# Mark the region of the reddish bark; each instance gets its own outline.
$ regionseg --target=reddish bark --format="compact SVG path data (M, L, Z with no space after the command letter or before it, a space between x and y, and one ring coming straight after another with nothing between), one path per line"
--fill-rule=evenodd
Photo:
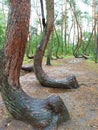
M5 50L6 62L6 66L5 71L8 77L8 81L11 86L13 86L18 87L19 85L19 81L20 71L23 59L25 49L27 38L29 31L28 33L29 23L30 12L29 5L30 7L29 1L27 2L24 0L14 0L10 2L11 6L10 5L11 9L11 12L10 12L6 35L6 41Z

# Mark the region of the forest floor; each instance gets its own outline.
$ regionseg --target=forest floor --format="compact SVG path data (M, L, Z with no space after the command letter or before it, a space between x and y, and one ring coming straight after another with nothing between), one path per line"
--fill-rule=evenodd
M53 60L52 62L52 66L46 66L44 62L43 64L43 68L48 75L55 78L56 79L60 79L65 77L70 74L75 74L80 85L80 88L72 90L58 89L46 88L41 86L37 80L33 72L29 73L26 73L22 74L20 78L21 84L23 88L30 96L38 98L45 98L50 95L52 94L56 94L60 96L63 100L70 114L71 119L58 127L58 130L98 130L98 64L96 64L93 62L82 59L68 58L70 59L65 59ZM9 115L4 106L1 96L0 97L0 130L34 130L31 126L20 121L17 121L15 120Z

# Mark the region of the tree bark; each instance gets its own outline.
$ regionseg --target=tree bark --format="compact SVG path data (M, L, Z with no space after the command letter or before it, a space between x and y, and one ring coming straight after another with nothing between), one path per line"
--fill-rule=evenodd
M49 0L46 0L47 10L47 25L43 33L43 35L39 45L37 49L34 61L34 68L35 74L37 78L41 84L42 85L46 87L59 88L65 88L69 89L74 88L78 88L79 86L75 76L73 75L69 76L66 78L60 80L56 80L51 78L43 71L42 66L42 62L44 54L45 49L47 45L48 41L50 37L50 35L53 29L53 25L54 19L53 15L54 11L54 5L53 0L47 1Z
M52 51L53 39L54 41L53 37L54 39L53 35L54 37L54 31L52 31L52 33L50 37L50 41L49 39L47 49L47 54L46 65L51 66L51 63Z
M45 28L46 25L45 20L44 11L43 0L40 0L41 7L42 19L43 28Z
M29 96L23 91L20 85L19 79L20 75L20 71L23 59L26 43L29 30L30 7L30 1L28 0L10 0L10 6L11 10L9 14L9 19L7 28L6 41L5 48L1 51L0 52L0 81L1 91L2 97L6 107L11 114L15 119L21 120L30 124L36 128L40 130L51 130L55 129L57 130L57 124L62 121L65 121L69 119L69 114L62 100L59 96L51 96L45 99L36 99Z
M29 65L29 66L26 65L22 65L21 69L28 72L34 72L34 69L33 65Z

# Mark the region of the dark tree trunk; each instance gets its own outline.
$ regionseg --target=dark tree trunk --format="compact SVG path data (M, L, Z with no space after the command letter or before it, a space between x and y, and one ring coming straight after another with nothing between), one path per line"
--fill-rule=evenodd
M96 42L96 46L95 59L95 63L98 63L98 35L97 33ZM97 30L98 32L98 28L97 26Z
M29 29L30 6L30 1L28 0L10 0L11 11L10 11L8 24L7 28L6 41L5 47L3 51L0 51L0 81L1 91L2 97L6 107L13 117L19 120L21 120L27 122L36 128L40 130L50 130L57 129L57 124L61 121L65 121L69 119L69 114L62 100L59 96L51 96L46 99L41 100L33 98L32 98L25 93L22 89L20 85L19 79L20 75L20 71L23 59L25 48L26 43Z
M41 7L42 19L43 28L45 28L46 24L45 21L44 8L43 4L43 0L40 0Z
M51 57L48 53L47 56L46 65L51 66Z
M51 60L52 54L52 50L53 38L53 33L54 35L53 31L52 34L50 38L50 41L48 43L47 52L46 65L51 66Z
M55 27L54 28L55 32L58 43L58 45L56 51L56 58L58 59L59 58L58 54L60 46L60 42L58 34Z
M37 49L34 61L34 68L35 74L37 78L42 85L46 87L59 88L65 88L69 89L74 88L78 88L79 86L75 76L73 75L69 76L66 78L60 80L56 80L51 78L43 71L42 66L42 59L43 61L44 52L50 37L50 35L53 29L53 25L54 19L53 15L54 11L53 3L52 3L53 1L52 0L50 1L46 0L47 6L47 25L43 33L43 35L39 45Z

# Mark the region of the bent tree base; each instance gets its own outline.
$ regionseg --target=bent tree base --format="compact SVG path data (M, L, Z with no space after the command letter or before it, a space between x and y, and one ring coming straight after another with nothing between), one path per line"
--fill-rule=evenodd
M70 117L66 107L64 104L64 103L60 97L55 95L49 96L48 98L44 99L36 99L29 96L24 92L20 86L17 88L16 88L13 86L9 85L7 76L5 75L4 70L4 64L2 59L2 55L0 55L0 69L1 67L0 72L1 92L3 99L4 102L6 107L11 114L14 118L28 123L32 125L35 129L42 130L57 130L57 126L59 122L60 123L69 120Z
M13 90L11 86L10 86L6 83L4 83L4 87L2 89L2 96L7 109L14 118L28 123L32 125L33 127L38 128L41 130L50 130L58 126L57 125L57 124L63 122L67 121L69 118L69 114L66 107L65 106L62 100L59 96L51 96L46 99L36 99L32 98L29 96L20 88L16 90Z
M79 87L79 85L76 79L75 75L69 75L68 77L61 79L57 80L48 76L44 71L42 67L42 61L44 53L44 52L41 48L41 47L40 45L37 49L34 62L34 71L37 78L42 86L52 88L58 88L71 89L75 89ZM44 38L46 35L47 34L44 34Z

